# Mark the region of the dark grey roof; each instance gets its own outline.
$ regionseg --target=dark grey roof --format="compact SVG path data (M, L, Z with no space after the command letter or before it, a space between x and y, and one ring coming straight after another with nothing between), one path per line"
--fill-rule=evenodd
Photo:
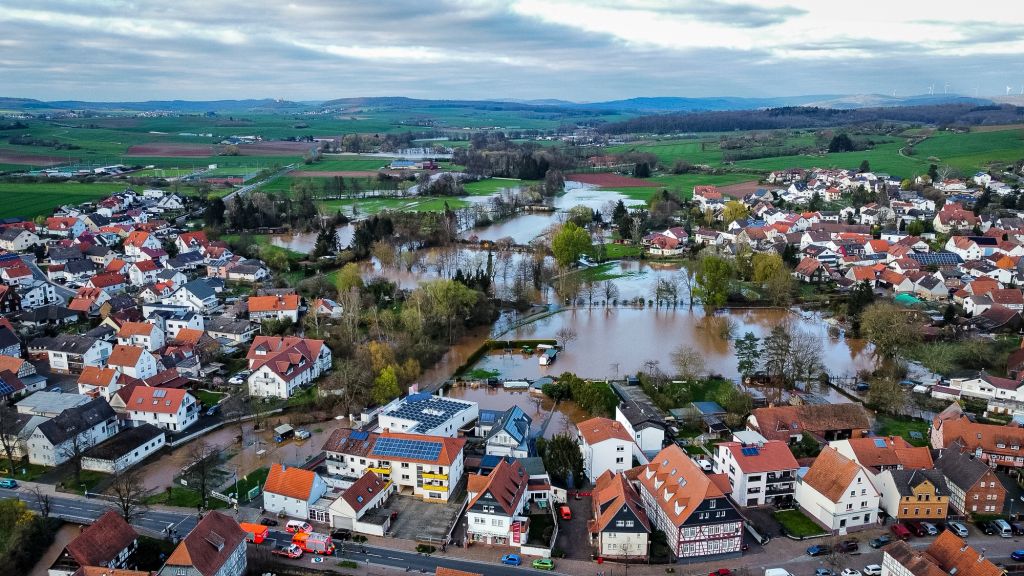
M47 255L50 260L71 260L84 258L81 251L78 247L65 247L57 245L53 245L48 250Z
M197 251L188 252L182 253L168 260L166 265L170 268L179 268L200 263L205 258Z
M116 418L116 414L104 398L96 398L87 403L77 407L66 409L54 418L39 425L38 429L54 446L58 446L70 438L104 421Z
M0 240L9 241L13 241L24 232L27 231L22 228L18 227L12 227L3 230L0 234Z
M502 431L506 432L510 436L518 443L521 444L527 439L530 431L532 420L522 409L517 406L513 406L504 412L492 428L486 438L488 440Z
M947 481L957 486L966 492L975 486L980 479L991 469L987 464L974 458L967 453L961 452L963 446L959 442L955 442L943 450L941 456L934 461L935 469L942 473Z
M97 244L89 247L86 251L87 256L95 256L104 257L108 255L111 251L109 247Z
M0 348L7 348L16 345L20 346L21 341L15 333L10 329L6 327L0 327Z
M45 323L53 321L64 321L70 318L77 318L79 313L66 307L54 305L45 305L38 308L21 311L12 316L15 320L26 323Z
M94 263L88 260L80 259L68 260L64 266L65 273L78 274L90 273L96 271L96 267Z
M83 454L88 457L100 459L116 459L164 434L163 430L149 423L144 423L142 425L124 430L87 451Z
M92 213L85 216L96 226L100 227L108 225L112 221L108 217L102 214L98 213Z
M106 302L114 312L130 308L136 307L136 302L132 297L125 294L118 294L113 296Z
M908 256L923 265L946 265L951 266L959 264L963 262L962 258L957 253L941 251L939 252L915 253L908 254Z
M901 470L890 470L896 486L902 496L913 496L913 489L925 481L930 481L934 486L938 495L949 496L949 491L944 476L940 471L932 469L905 469Z
M208 298L215 297L215 290L205 278L202 278L193 280L183 285L182 289L186 290L194 295L199 299L204 300Z
M83 354L89 350L97 340L86 336L59 334L52 338L38 338L32 341L29 346L31 348L41 350L65 352L72 354Z
M229 274L243 275L252 274L265 269L265 266L257 263L251 263L247 262L247 263L240 264L229 270Z
M103 324L96 327L85 333L86 336L93 338L105 340L109 339L115 335L115 330L108 325Z
M234 334L241 334L251 330L255 327L247 320L231 318L226 316L217 316L209 318L205 322L205 327L206 331L218 332Z
M538 476L546 474L546 469L544 465L542 457L529 457L527 458L519 458L518 461L522 464L527 475L532 476Z
M159 280L170 280L180 272L172 269L165 269L158 272L156 276Z

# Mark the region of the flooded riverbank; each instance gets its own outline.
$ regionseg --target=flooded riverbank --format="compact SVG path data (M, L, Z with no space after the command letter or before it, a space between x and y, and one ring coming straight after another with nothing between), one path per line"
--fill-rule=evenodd
M538 435L543 428L542 436L548 438L574 430L576 424L590 417L588 413L580 408L573 401L563 401L557 405L549 398L522 390L508 390L500 387L494 388L483 386L472 388L468 386L454 386L445 393L449 397L477 402L481 410L505 410L514 405L522 409L532 420L532 431Z
M298 232L286 234L271 235L270 242L272 245L287 249L299 253L308 254L312 252L315 247L318 233L314 231L312 232ZM351 243L354 234L355 228L354 224L346 224L336 228L336 236L339 249L347 248Z

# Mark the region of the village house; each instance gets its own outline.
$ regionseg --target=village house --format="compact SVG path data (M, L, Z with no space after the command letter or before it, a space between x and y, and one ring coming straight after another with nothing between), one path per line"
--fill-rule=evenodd
M463 450L466 440L462 438L450 438L384 431L377 433L342 428L334 431L324 445L328 474L324 479L329 486L345 487L359 479L368 470L393 482L400 493L413 495L427 501L446 502L452 496L450 491L460 484L465 467Z
M913 469L897 470L889 469L878 474L876 482L880 495L880 508L892 518L902 521L908 520L945 522L947 514L950 494L943 475L940 471L929 469Z
M585 476L593 482L606 471L621 472L632 469L634 457L642 463L647 463L647 458L643 454L631 435L620 422L601 417L596 417L580 422L577 426L580 449L583 456Z
M110 299L110 295L106 292L100 289L87 287L82 287L77 290L75 295L68 304L69 308L91 317L99 316L100 307Z
M748 444L737 442L724 442L717 445L713 463L715 473L726 475L732 490L729 495L738 506L743 507L785 503L791 501L795 491L796 473L799 467L789 448L788 443L778 440L773 440L762 443Z
M950 407L935 416L930 427L930 444L933 449L949 448L953 443L959 441L963 448L977 459L993 467L1014 470L1024 466L1024 428L972 422L962 411L957 403L952 403Z
M178 389L144 386L135 386L132 391L126 403L126 414L128 424L133 427L150 424L171 432L178 432L186 429L195 423L198 419L200 406L195 397L184 389Z
M633 561L643 561L648 559L651 524L643 505L641 497L625 474L607 471L598 478L592 491L592 509L588 527L592 544L597 550L598 555L605 558Z
M688 456L679 446L673 444L660 451L648 464L637 468L636 478L644 508L653 529L661 530L666 535L669 548L673 556L688 559L708 556L737 555L741 552L743 533L743 519L719 486L710 479Z
M59 414L37 426L28 438L27 443L29 463L45 466L56 466L77 457L86 449L103 441L114 435L118 429L118 423L116 415L107 402L101 398L97 398L80 405L63 410Z
M139 346L118 344L113 349L107 361L109 367L118 369L127 376L138 379L146 379L158 373L159 368L156 358L144 348Z
M377 417L379 428L398 432L408 432L435 436L456 437L462 429L479 418L479 406L474 402L433 395L426 392L410 394L403 398L397 398L379 410Z
M151 424L146 423L136 427L128 428L119 432L110 438L90 448L83 453L81 463L83 469L112 474L124 471L141 462L150 456L160 451L166 442L166 435L163 430Z
M0 313L7 314L13 313L22 310L21 297L17 290L14 287L6 285L0 285Z
M109 401L120 387L119 381L122 373L116 368L102 368L95 366L86 366L82 371L77 381L79 394L86 395L93 398L100 397Z
M878 521L879 493L871 481L869 473L854 461L843 456L833 448L825 447L805 474L798 478L795 495L795 500L803 511L828 530L843 533L855 529L874 525Z
M124 322L117 333L118 344L141 347L147 351L153 352L163 347L165 342L163 331L157 326L148 322Z
M138 260L128 266L128 271L127 275L130 283L134 286L143 286L155 282L159 273L162 269L157 261L151 260Z
M833 441L828 445L845 457L853 460L874 474L887 470L922 469L930 469L934 466L928 447L915 447L900 436L859 438Z
M288 398L300 387L308 385L331 367L331 351L321 340L305 339L291 336L283 337L260 336L255 338L246 357L249 368L252 372L248 378L248 389L253 396L273 396Z
M949 504L956 513L961 515L998 513L1004 509L1007 492L997 477L993 468L973 454L963 450L963 443L955 440L946 448L940 451L940 455L935 461L935 469L943 475L949 492Z
M474 542L507 546L520 546L525 543L528 532L528 517L527 490L529 477L520 461L502 458L493 470L486 476L472 474L468 476L469 502L466 509L467 539Z
M213 316L205 320L205 331L212 337L220 341L230 344L243 344L251 340L257 331L258 327L247 320L230 318L226 316Z
M948 530L944 530L926 549L922 550L913 548L906 542L898 540L883 549L882 576L947 576L952 575L975 576L1003 576L1005 571L954 534Z
M148 258L143 252L144 249L157 250L162 248L160 241L155 235L144 231L137 230L130 233L124 242L124 251L125 255L129 261L135 261Z
M129 557L136 551L138 534L115 510L108 510L93 522L83 527L80 533L66 545L60 556L55 560L48 570L48 576L74 576L82 567L98 567L110 570L111 576L116 576L114 569L125 568Z
M246 572L247 563L246 552L246 533L233 518L216 511L207 511L195 527L176 547L156 576L243 576Z
M384 536L390 525L390 515L374 513L374 510L383 506L395 491L395 486L391 481L381 477L371 471L367 471L341 494L329 507L330 521L332 528L349 529L358 532L380 536Z
M322 478L314 471L294 466L272 463L263 490L264 509L271 514L282 513L292 518L308 519L325 523L328 519L325 511L321 511L317 514L311 514L314 504L326 494L328 489Z
M45 224L45 232L50 236L61 238L68 238L73 239L77 238L86 231L86 225L81 219L74 217L51 217L46 219Z
M251 296L248 300L248 310L250 319L259 322L269 319L282 321L287 319L297 324L299 317L300 296L295 294L275 296Z
M106 365L112 351L112 345L105 341L89 337L64 334L59 334L52 338L43 337L32 341L30 345L30 352L34 349L49 360L50 369L55 372L66 374L78 374L87 366L102 367Z
M658 411L632 399L621 401L615 408L615 420L623 425L629 435L633 438L640 449L645 455L653 455L662 449L665 444L666 431L669 427Z
M516 458L526 458L529 454L529 442L532 419L518 406L513 406L502 413L492 426L485 436L485 451L486 455L509 456Z
M871 428L870 417L862 405L851 403L843 404L811 404L796 406L779 406L754 409L747 421L747 428L759 433L768 440L781 440L791 444L801 439L804 433L808 433L819 442L863 437L867 436Z
M33 232L24 228L16 227L11 227L3 230L0 234L0 248L13 252L24 252L41 243L40 237Z

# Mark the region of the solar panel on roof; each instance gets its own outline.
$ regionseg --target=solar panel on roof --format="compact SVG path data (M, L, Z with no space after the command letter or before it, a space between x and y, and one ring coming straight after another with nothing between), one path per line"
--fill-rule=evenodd
M161 398L165 397L166 393L166 390L162 389L157 389L153 391L153 397L156 398Z
M365 431L357 431L351 431L350 438L357 440L365 440L369 438L369 433Z
M386 438L378 438L374 446L372 453L379 456L403 458L431 461L437 460L441 450L441 444L437 442L431 442L384 437Z
M756 447L744 447L741 451L744 456L756 456L760 453Z
M4 380L0 380L0 396L6 396L15 392L14 387Z
M874 438L874 443L877 448L885 448L886 444L885 440L880 438L876 438L875 440Z

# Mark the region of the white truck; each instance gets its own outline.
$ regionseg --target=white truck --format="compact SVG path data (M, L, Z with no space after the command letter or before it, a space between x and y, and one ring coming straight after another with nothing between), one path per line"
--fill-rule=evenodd
M781 568L766 568L765 571L764 576L794 576L785 569Z

